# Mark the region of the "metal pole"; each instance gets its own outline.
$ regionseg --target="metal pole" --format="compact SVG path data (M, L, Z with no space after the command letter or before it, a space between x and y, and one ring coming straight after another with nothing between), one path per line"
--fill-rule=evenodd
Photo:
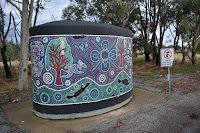
M171 93L170 80L170 70L168 66L168 72L167 76L168 82L168 89L169 93Z

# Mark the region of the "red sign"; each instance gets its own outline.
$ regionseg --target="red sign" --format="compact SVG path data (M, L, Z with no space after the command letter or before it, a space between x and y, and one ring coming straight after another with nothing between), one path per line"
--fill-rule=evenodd
M168 49L166 49L163 54L164 56L164 58L169 59L172 57L172 51Z

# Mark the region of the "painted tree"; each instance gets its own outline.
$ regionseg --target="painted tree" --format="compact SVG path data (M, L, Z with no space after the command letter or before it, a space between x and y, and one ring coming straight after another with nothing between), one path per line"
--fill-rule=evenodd
M51 70L49 69L52 68L55 70L55 79L56 77L55 84L58 85L62 85L61 73L61 69L62 70L66 71L69 70L70 65L73 61L70 49L70 47L67 43L65 39L65 38L60 37L62 38L51 41L47 48L46 57L46 64L47 70Z
M64 50L65 52L66 48L62 50L58 51L59 48L60 50L59 46L55 46L53 45L51 46L50 47L51 50L49 54L50 56L50 62L51 62L50 66L55 69L57 74L56 75L56 80L55 84L58 85L62 85L61 77L61 73L60 72L63 68L63 70L67 70L69 69L65 69L66 64L70 61L66 60L68 59L63 57L65 56L60 53Z
M119 42L117 46L118 46L118 54L120 54L120 67L123 67L123 55L125 51L124 44L124 40L120 40L120 44Z

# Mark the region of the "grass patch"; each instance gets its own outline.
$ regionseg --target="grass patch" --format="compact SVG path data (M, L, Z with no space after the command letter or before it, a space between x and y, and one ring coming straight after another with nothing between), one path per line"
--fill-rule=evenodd
M190 65L177 65L172 67L172 70L171 68L172 73L189 73L193 72L200 71L200 65L199 64L195 65L188 64Z
M17 81L19 79L17 78L5 78L5 80L9 82L10 81Z
M155 61L152 61L148 62L144 61L144 56L139 56L136 58L137 57L133 57L133 72L134 76L139 76L144 77L144 79L158 78L162 76L167 74L167 68L163 68L159 66L156 66L156 65ZM187 59L185 64L180 64L180 63L182 59L182 55L180 54L175 54L176 58L175 59L172 67L170 67L171 73L191 73L195 72L200 71L200 58L199 54L197 57L198 57L197 65L192 65L190 60L188 59Z

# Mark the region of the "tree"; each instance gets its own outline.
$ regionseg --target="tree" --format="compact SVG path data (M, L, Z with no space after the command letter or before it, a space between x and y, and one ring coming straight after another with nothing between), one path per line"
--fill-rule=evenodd
M36 24L38 16L40 10L44 10L46 8L44 6L46 2L50 2L52 0L36 0L35 4L35 8L33 9L35 9L35 13L34 20L33 27L37 25Z
M31 27L31 23L33 10L34 0L30 0L30 4L28 0L22 0L22 11L16 2L15 1L7 0L6 1L16 8L19 12L21 16L21 30L20 53L20 58L19 73L18 88L19 90L23 90L28 88L28 68L29 50L29 46L28 48L29 42L29 28Z
M123 55L125 51L124 44L124 40L120 40L120 44L119 42L117 46L118 48L118 54L120 54L120 67L123 67Z
M58 46L54 46L53 43L51 47L50 45L50 53L49 51L50 58L50 62L51 62L50 66L54 69L55 69L57 74L56 73L57 77L56 75L56 80L55 84L58 85L62 85L61 77L61 73L60 72L63 68L63 70L67 70L69 69L65 69L66 64L69 62L67 58L64 58L63 51L65 52L66 48L65 48L61 50L58 49L60 49L58 44Z
M56 39L51 42L50 43L47 48L46 59L46 64L47 70L50 70L52 67L55 71L55 78L56 76L55 84L58 85L62 85L61 72L61 70L63 70L65 71L70 69L70 65L73 61L73 59L70 51L70 47L67 43L66 39L61 37L62 38Z
M142 42L140 45L143 45L144 49L145 59L145 61L150 61L150 52L151 54L149 39L150 39L149 35L150 37L149 31L150 33L150 27L149 23L150 25L149 10L150 0L138 0L136 3L137 9L136 7L136 12L132 13L131 16L136 16L132 23L133 23L134 27L139 31L139 36L142 37L141 43ZM137 36L136 38L138 38Z
M160 66L160 50L163 46L163 42L164 36L166 31L173 22L174 20L174 11L172 7L171 8L171 3L167 0L159 0L158 3L159 7L158 11L159 9L159 25L158 23L159 29L159 36L158 49L156 55L156 65Z
M29 51L29 46L28 48L29 42L29 29L31 26L32 17L33 13L34 4L34 0L23 0L20 2L21 1L10 0L6 0L7 2L17 9L17 11L19 11L21 18L21 33L20 40L21 38L20 47L20 60L19 73L18 88L19 90L23 90L28 88L28 69ZM36 7L35 11L36 11L34 23L34 27L36 24L37 17L38 15L39 9L44 9L44 2L48 2L51 0L37 0L35 5ZM22 5L22 11L20 8Z
M11 23L11 19L12 15L10 11L9 18L9 23L6 31L6 33L4 28L5 26L5 22L4 17L5 15L1 6L0 4L0 18L1 16L0 25L0 36L2 45L1 50L1 54L2 58L5 71L6 75L7 78L11 78L12 76L10 69L10 67L8 66L6 54L6 38L10 30Z
M7 61L10 60L8 61L18 60L19 58L19 51L20 49L19 44L15 44L12 40L10 41L6 41L6 54L5 52L7 60ZM3 57L0 57L0 61L3 61L2 58Z
M129 25L130 14L134 11L134 9L133 0L126 0L128 1L120 0L107 0L109 1L101 0L90 0L92 1L86 0L71 0L71 4L67 7L63 9L63 11L62 18L68 20L73 20L77 21L88 20L93 22L110 23L110 24L122 27L128 27Z
M183 16L182 14L181 21L181 37L182 41L186 42L192 54L192 56L187 55L191 61L193 65L197 63L196 57L197 45L200 41L200 6L200 1L196 0L190 1L192 0L187 0L183 1L179 0L175 0L176 4L180 6L180 11L181 9Z

